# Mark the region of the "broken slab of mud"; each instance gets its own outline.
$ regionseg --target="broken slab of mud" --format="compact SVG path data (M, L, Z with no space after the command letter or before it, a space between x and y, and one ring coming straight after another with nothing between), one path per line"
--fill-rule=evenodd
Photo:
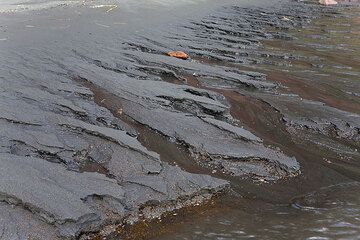
M354 142L355 143L360 141L360 116L357 114L344 111L327 106L320 102L303 99L298 96L284 94L279 96L271 96L264 94L265 95L258 96L272 105L275 109L279 109L284 116L283 119L289 127L300 129L306 129L326 135L330 136L333 135L341 139L346 139ZM297 109L297 112L292 110Z
M165 82L146 80L136 80L124 77L120 81L115 78L104 79L104 73L100 70L97 76L83 73L81 79L85 81L96 82L106 90L123 99L121 109L122 113L175 141L186 146L196 157L201 164L208 165L229 174L242 177L251 176L255 178L264 178L268 180L275 180L299 174L299 165L295 159L287 156L277 149L272 149L263 145L262 140L246 130L236 125L236 121L229 114L229 107L224 97L217 93L188 86L177 85Z
M2 82L0 121L1 147L0 159L3 171L0 181L2 207L6 213L1 220L5 222L10 218L19 220L14 222L11 227L6 224L1 224L4 237L12 237L16 233L16 239L23 239L29 236L40 236L39 239L50 239L44 236L75 238L81 235L100 230L103 226L135 222L140 218L156 218L164 212L201 202L227 187L228 182L205 175L186 173L178 167L162 162L157 153L148 151L137 139L112 124L114 119L109 111L95 105L91 97L92 93L83 87L75 85L70 80L59 85L51 85L51 82L44 82L41 88L34 83L31 87L16 86L19 82ZM94 172L84 172L91 163L102 167L102 174ZM154 211L148 211L146 206L151 206ZM62 93L65 84L67 91ZM43 235L43 230L49 233Z

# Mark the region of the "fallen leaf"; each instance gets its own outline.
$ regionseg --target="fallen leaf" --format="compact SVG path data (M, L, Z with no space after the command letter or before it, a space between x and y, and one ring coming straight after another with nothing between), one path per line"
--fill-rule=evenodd
M168 52L167 54L172 57L173 57L185 60L189 58L189 55L181 51L171 51L173 52Z

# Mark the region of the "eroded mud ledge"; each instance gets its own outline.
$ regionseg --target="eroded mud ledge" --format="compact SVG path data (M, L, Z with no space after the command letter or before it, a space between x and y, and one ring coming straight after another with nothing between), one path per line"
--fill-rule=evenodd
M259 42L268 39L290 39L294 36L284 31L306 25L313 18L322 14L336 14L336 10L322 8L312 3L299 3L290 1L290 5L280 3L273 8L226 6L207 16L176 25L176 30L161 27L135 34L117 28L106 34L92 25L84 32L83 25L86 17L68 15L70 27L64 27L63 20L55 21L53 32L64 34L59 38L43 33L46 24L41 16L32 21L37 27L30 33L20 27L24 17L6 16L15 20L12 27L19 30L6 30L7 38L15 40L4 42L5 47L1 48L0 107L0 160L3 173L0 178L0 197L3 216L1 226L4 238L33 236L39 239L76 238L100 231L103 227L135 222L142 218L150 219L172 210L201 203L227 188L228 182L207 174L191 173L172 164L173 159L163 159L140 139L136 125L148 126L154 134L160 134L170 141L188 149L195 164L236 177L265 181L285 179L300 175L300 164L293 155L271 145L265 135L253 129L241 116L241 109L231 112L240 97L261 102L282 116L280 125L287 131L303 131L328 136L335 133L338 138L351 142L354 149L359 139L359 116L313 101L302 101L299 96L279 95L280 84L267 80L266 74L239 67L239 65L261 64L272 59L289 58L286 54L276 54L259 49ZM187 61L167 57L165 53L179 46L193 57ZM306 116L285 110L290 106L315 113ZM109 105L96 101L100 90L112 97L104 99ZM15 219L15 224L9 226L10 219ZM359 156L357 152L351 151L350 155ZM231 93L237 93L237 97L231 98ZM21 38L30 35L25 42ZM71 37L75 31L79 36Z

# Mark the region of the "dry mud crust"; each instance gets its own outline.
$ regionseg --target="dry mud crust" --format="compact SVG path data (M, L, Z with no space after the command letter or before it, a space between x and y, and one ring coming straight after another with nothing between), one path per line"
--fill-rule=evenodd
M274 180L292 175L297 175L299 170L299 165L294 158L288 157L279 151L264 146L259 138L248 131L244 129L216 119L205 116L198 117L175 111L168 113L161 109L147 109L134 104L124 104L124 110L132 117L141 123L146 125L158 131L166 136L174 139L188 147L201 163L206 163L211 166L225 170L224 172L237 176L253 176L262 177L270 180ZM270 166L284 170L276 173L270 169ZM260 159L263 161L252 161L250 160ZM173 129L176 122L177 128Z
M308 129L328 136L335 135L337 138L350 140L356 143L360 141L360 115L333 108L319 102L302 99L297 96L282 96L278 98L264 95L260 97L270 103L274 108L279 109L285 115L283 119L289 127L292 127L300 129ZM293 111L295 109L298 111Z
M171 210L171 205L180 207L180 199L193 199L197 197L209 197L227 186L227 182L205 175L191 174L161 161L157 153L148 151L138 140L112 124L114 118L108 110L95 105L92 99L92 93L68 80L58 84L48 81L42 83L33 81L25 82L14 79L10 81L1 80L0 105L0 159L2 170L0 181L0 196L3 210L1 230L5 239L25 239L31 236L39 236L38 239L75 238L84 233L97 231L106 225L119 223L131 215L134 222L141 208L146 207L149 202L157 202L159 208L165 204L164 211ZM92 172L81 172L82 166L95 163L105 169L103 174ZM48 234L42 234L45 230Z
M229 159L238 159L238 164L232 164L231 169L237 168L237 170L230 170L230 164L224 164L223 168L228 168L226 172L242 177L249 176L257 176L272 179L277 179L297 175L300 167L295 158L287 156L279 150L264 146L262 140L247 130L240 127L229 114L229 105L224 97L220 94L210 91L185 85L180 85L167 82L149 79L144 80L115 73L99 67L96 72L84 72L82 64L74 64L71 68L71 72L78 72L77 77L98 86L122 100L122 113L130 117L137 122L147 126L156 131L188 147L195 153L207 156L209 160L216 156L217 161ZM276 177L268 171L269 167L251 168L244 169L244 165L240 162L248 159L260 159L273 167L283 169ZM158 55L154 55L154 60L167 61L167 65L183 60ZM256 171L260 168L263 171Z

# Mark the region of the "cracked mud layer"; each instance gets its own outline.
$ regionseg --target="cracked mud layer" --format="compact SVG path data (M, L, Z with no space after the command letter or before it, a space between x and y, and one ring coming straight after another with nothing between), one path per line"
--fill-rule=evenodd
M0 60L0 206L1 210L0 227L1 239L24 239L30 237L38 239L87 239L112 236L129 225L161 217L164 213L208 203L213 196L231 189L243 196L253 187L254 193L264 191L263 198L269 198L281 192L276 184L263 187L249 182L284 182L300 178L311 157L333 161L334 156L341 156L354 165L348 167L340 164L330 171L339 179L341 174L351 168L351 177L358 177L359 117L358 83L351 80L359 75L357 61L349 64L346 59L336 58L331 64L344 74L332 81L335 87L346 81L340 92L331 91L326 81L328 72L322 73L326 53L312 52L310 47L317 43L302 41L299 29L307 29L314 39L321 38L311 33L310 22L318 17L344 18L336 8L322 8L313 2L279 1L244 3L230 2L226 4L213 1L205 11L200 5L190 6L188 16L184 16L175 8L163 16L155 16L166 8L103 12L96 7L75 6L16 13L1 13ZM169 57L165 53L176 48L184 51L192 57L184 60ZM314 87L307 74L318 75L318 85ZM300 193L294 188L284 196ZM312 90L300 91L303 85ZM301 69L309 66L315 71ZM140 23L136 20L138 15L142 16ZM300 71L303 78L296 76ZM304 186L304 191L312 189Z

